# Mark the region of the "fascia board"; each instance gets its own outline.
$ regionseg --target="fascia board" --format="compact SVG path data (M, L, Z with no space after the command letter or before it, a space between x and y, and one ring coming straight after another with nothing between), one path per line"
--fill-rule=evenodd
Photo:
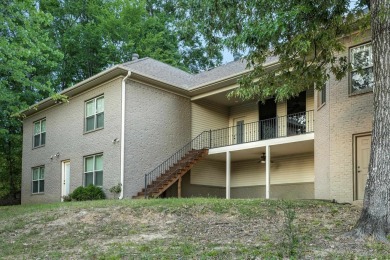
M253 68L248 70L220 79L210 82L208 82L190 89L189 91L191 97L197 96L208 92L217 90L217 89L225 87L231 85L236 84L238 79L244 75L254 70L253 69ZM263 65L265 69L270 69L277 66L279 63L279 61L275 61Z
M125 76L129 70L119 65L106 70L101 72L66 89L58 93L70 97L71 97L76 95L104 82L121 75ZM29 107L28 109L21 111L21 114L24 114L25 116L29 116L56 104L52 97L48 97L37 103Z

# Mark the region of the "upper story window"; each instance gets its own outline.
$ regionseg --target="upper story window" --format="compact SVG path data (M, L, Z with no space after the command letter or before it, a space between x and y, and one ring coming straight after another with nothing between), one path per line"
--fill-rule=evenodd
M33 146L34 148L37 147L45 145L46 133L46 119L42 119L35 122L34 123L34 129Z
M97 129L103 128L104 126L104 96L100 96L92 99L85 102L85 132L91 131Z
M44 166L40 166L32 169L32 192L33 194L42 193L44 192Z
M323 106L326 102L326 83L322 88L322 89L317 92L318 94L318 107L319 107Z
M103 155L101 154L97 154L99 155L95 155L89 156L84 158L84 186L87 186L91 184L97 186L103 186Z
M371 91L373 87L374 83L373 65L372 48L371 42L363 45L361 45L350 49L350 61L352 66L351 77L351 82L350 93L352 94Z

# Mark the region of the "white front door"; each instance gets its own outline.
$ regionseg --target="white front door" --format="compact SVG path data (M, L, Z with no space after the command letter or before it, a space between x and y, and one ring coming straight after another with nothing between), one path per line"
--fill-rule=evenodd
M368 169L370 157L371 141L371 136L363 136L361 137L357 137L356 142L356 150L357 148L356 155L356 187L357 195L356 199L361 201L364 197L364 193L367 179L368 175Z
M63 202L63 197L69 195L70 187L70 161L63 161L62 164L62 200Z

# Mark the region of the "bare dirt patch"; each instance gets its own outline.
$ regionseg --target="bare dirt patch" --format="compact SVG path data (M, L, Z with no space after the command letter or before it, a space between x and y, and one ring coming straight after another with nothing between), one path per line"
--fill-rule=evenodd
M120 259L126 258L185 259L219 259L223 258L242 259L283 258L287 257L300 258L346 258L365 257L390 258L390 246L371 240L355 240L345 235L353 226L359 215L360 207L352 205L342 205L320 202L291 202L287 208L284 202L255 200L234 200L230 201L211 199L165 200L133 204L129 201L110 202L106 206L102 201L96 204L74 207L70 204L63 204L53 209L20 214L17 218L5 215L0 219L0 258L11 259L36 258L48 258L53 259L68 258L73 259L84 258L97 259L101 258ZM295 216L290 222L286 215L291 213Z

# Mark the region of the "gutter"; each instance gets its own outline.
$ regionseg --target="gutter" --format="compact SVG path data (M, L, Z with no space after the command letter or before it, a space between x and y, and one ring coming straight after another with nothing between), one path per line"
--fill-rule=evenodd
M68 97L72 97L74 95L69 95L69 92L77 91L78 91L78 89L86 85L86 84L90 84L94 81L99 81L103 77L108 75L109 74L119 70L124 70L123 72L117 73L119 74L115 76L119 76L122 75L128 71L128 69L123 67L119 65L115 65L115 66L103 71L84 80L66 89L61 91L56 94L67 95ZM31 113L27 116L27 117L41 110L41 106L47 105L46 109L47 108L52 106L55 104L53 99L52 97L48 97L30 106L26 109L23 110L19 113L23 114L27 113L30 111L35 111ZM80 92L75 93L77 94L76 95L84 91L86 91L84 90Z
M120 158L120 163L121 163L120 167L121 181L120 179L121 187L121 192L119 197L117 198L122 199L123 199L124 195L124 148L125 142L124 144L125 138L124 139L125 133L125 110L126 106L125 101L126 101L125 92L125 87L126 83L125 82L131 75L131 71L128 71L128 74L123 78L121 88L121 137Z

